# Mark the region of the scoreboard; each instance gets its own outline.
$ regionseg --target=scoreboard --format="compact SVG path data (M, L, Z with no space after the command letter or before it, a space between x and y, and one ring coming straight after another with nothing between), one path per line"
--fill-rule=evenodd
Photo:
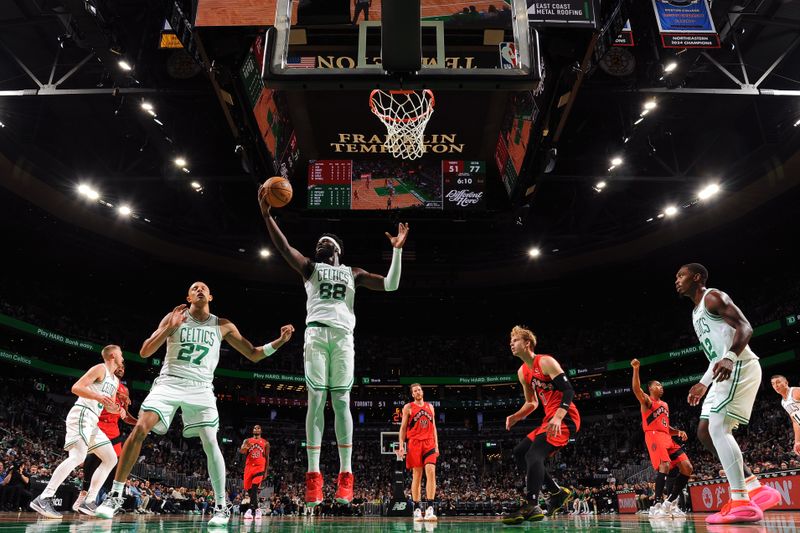
M486 161L449 160L418 162L399 161L316 160L308 163L308 209L354 210L378 210L411 208L447 210L482 209L485 205Z
M310 163L308 173L308 207L322 209L350 209L351 193L351 183L353 168L352 161L332 160L318 160Z

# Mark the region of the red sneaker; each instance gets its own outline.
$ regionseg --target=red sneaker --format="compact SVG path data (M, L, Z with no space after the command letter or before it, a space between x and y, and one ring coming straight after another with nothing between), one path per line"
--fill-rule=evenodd
M763 511L770 509L780 504L782 497L779 491L767 485L762 485L759 487L749 492L749 496L752 503L757 506Z
M323 494L322 490L323 486L323 479L320 472L306 472L306 481L305 502L308 507L313 507L323 502Z
M741 523L758 522L764 518L763 511L749 500L731 500L723 506L720 512L711 515L706 518L707 524L724 524Z
M352 473L348 472L341 472L338 477L337 484L337 489L335 495L335 499L338 503L345 504L350 504L353 498L353 492L354 478Z

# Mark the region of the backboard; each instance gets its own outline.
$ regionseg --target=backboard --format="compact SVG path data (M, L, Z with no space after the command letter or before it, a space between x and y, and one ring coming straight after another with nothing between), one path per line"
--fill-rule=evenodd
M526 0L419 0L419 31L421 43L421 69L400 74L384 70L381 50L384 31L382 0L277 0L274 26L269 30L262 69L265 85L275 88L309 90L382 88L388 89L507 90L533 90L541 78L541 65L537 32L529 26ZM408 31L414 30L412 21Z

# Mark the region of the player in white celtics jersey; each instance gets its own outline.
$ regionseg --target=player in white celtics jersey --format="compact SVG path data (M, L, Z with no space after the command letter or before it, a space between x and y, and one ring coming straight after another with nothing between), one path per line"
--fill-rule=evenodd
M307 295L307 310L304 346L304 365L308 396L308 408L306 420L307 466L305 500L307 506L311 507L321 504L323 481L319 466L324 423L324 409L329 390L335 417L335 427L340 463L335 499L340 503L349 504L353 497L353 477L351 464L353 425L350 409L350 392L354 377L354 354L353 331L356 323L353 309L355 290L360 287L378 291L394 291L399 287L402 249L408 234L408 224L399 223L397 236L385 234L393 247L392 261L387 276L383 276L340 264L343 251L342 239L332 234L323 234L318 241L313 259L305 256L290 245L270 214L269 204L259 202L272 241L288 264L302 276Z
M222 339L248 359L257 362L269 356L290 339L294 329L291 325L282 326L280 337L268 344L256 347L242 335L231 321L211 314L209 304L214 299L209 288L204 282L194 282L187 294L188 307L184 304L177 306L162 319L158 327L142 346L139 354L145 358L152 356L166 342L167 346L160 374L140 407L139 417L136 425L124 444L109 497L97 510L96 515L103 518L111 518L122 506L124 484L139 455L143 441L151 430L158 434L165 434L179 408L183 418L183 437L200 437L207 458L208 471L216 502L213 516L209 522L209 526L219 526L227 524L230 514L226 500L224 460L217 441L219 419L213 387L214 372L217 366Z
M102 349L103 363L93 366L73 385L71 390L78 398L67 417L64 449L70 454L53 472L52 476L43 492L30 503L30 507L40 514L48 518L62 518L62 514L55 509L53 498L58 488L73 470L82 464L89 452L96 454L101 462L93 474L87 497L78 510L85 514L94 515L96 507L95 500L99 490L117 462L117 458L110 440L98 427L99 416L104 407L110 412L121 412L116 402L116 395L120 380L115 375L115 371L123 365L123 356L120 347L115 345L108 345Z
M744 463L742 452L731 431L739 425L749 423L753 405L761 382L762 372L758 357L753 353L748 344L752 335L752 327L742 312L724 292L706 287L709 272L702 264L691 263L682 266L676 274L675 288L680 295L688 298L693 302L692 323L703 350L710 364L702 379L689 390L688 404L696 406L705 394L697 434L706 448L718 457L729 480L731 498L721 511L708 517L706 521L712 524L754 522L763 519L763 511L780 503L780 494L773 488L761 484Z
M781 397L781 404L791 419L794 433L794 442L792 448L795 454L800 455L800 387L789 387L788 380L784 375L775 375L771 377L771 384L773 388Z

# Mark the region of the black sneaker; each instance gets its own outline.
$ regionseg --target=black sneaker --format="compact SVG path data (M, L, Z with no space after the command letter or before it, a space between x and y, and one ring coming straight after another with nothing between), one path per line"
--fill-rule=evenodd
M573 499L573 493L568 489L562 487L559 492L551 496L547 501L547 516L553 516L560 511L564 509L569 502Z
M38 513L46 518L59 519L63 518L62 514L56 510L50 497L46 498L40 496L29 503L30 507Z
M538 505L534 505L530 503L527 503L515 511L509 513L502 517L501 522L506 525L516 525L526 521L540 521L544 519L544 514L542 510Z

